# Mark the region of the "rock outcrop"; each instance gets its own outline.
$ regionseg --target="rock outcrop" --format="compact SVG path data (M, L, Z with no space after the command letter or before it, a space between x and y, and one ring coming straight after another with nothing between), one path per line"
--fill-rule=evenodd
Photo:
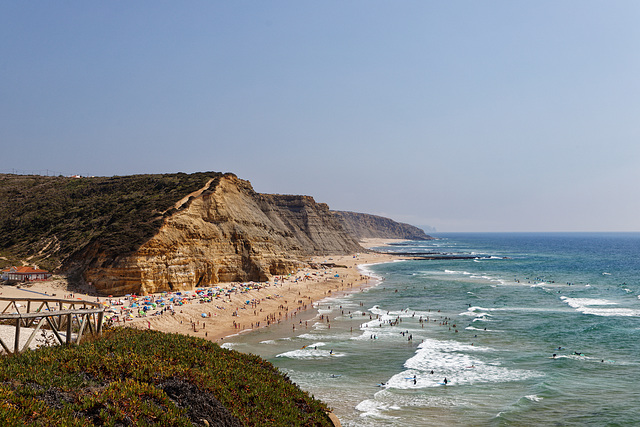
M331 211L334 216L339 220L345 230L358 239L373 238L385 238L415 240L430 240L434 238L429 236L420 228L404 223L400 223L384 217L368 214L343 211Z
M325 204L316 203L310 196L271 195L256 193L248 181L241 180L229 173L221 178L209 181L206 186L176 204L175 212L168 216L156 234L132 253L121 256L113 253L97 244L90 245L74 257L81 265L82 277L104 295L142 294L167 290L185 290L226 281L264 281L275 275L287 274L302 266L305 256L323 254L346 254L363 250L352 235L347 232Z

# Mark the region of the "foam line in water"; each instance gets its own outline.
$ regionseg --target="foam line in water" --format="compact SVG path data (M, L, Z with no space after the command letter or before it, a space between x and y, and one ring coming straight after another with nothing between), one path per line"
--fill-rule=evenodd
M316 349L310 346L304 349L294 350L286 352L276 355L276 357L280 357L294 359L317 359L335 357L342 357L347 354L341 353L333 352L329 350Z
M489 347L466 344L453 341L443 341L432 339L426 339L419 346L415 354L404 363L406 370L391 377L387 383L389 388L398 389L416 389L440 386L444 378L447 378L449 385L465 385L477 383L517 381L544 375L538 372L519 369L508 369L497 364L484 362L478 355L495 350ZM412 380L415 375L415 384Z
M385 415L380 411L383 411L391 409L390 405L378 401L376 400L368 399L361 402L356 406L356 410L361 412L360 417L374 417L382 419L393 419L398 418L387 415Z
M571 298L564 296L559 298L577 311L586 314L608 317L614 317L618 316L623 317L636 317L640 316L640 310L620 307L612 308L606 308L607 306L618 305L620 304L606 299L590 298Z

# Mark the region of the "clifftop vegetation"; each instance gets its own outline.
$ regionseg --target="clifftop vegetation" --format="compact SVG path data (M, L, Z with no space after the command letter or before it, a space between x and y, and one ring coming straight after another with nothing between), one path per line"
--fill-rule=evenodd
M0 267L16 263L20 259L29 259L30 263L52 270L58 269L75 253L91 244L98 244L115 253L125 255L134 251L157 232L165 216L174 212L173 205L183 197L201 188L211 179L219 179L223 174L214 172L189 174L180 173L174 174L140 175L108 177L78 178L13 175L0 174L0 255L8 259L0 259ZM215 189L215 181L211 187Z

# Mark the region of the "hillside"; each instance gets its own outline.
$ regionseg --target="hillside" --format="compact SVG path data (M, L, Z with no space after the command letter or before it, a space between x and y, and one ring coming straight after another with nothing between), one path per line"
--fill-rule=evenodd
M0 424L4 426L47 425L90 426L94 425L223 426L332 426L324 404L301 390L271 364L255 356L224 349L206 340L181 335L121 328L117 328L96 339L71 347L54 346L27 352L17 356L0 358Z
M341 211L331 211L334 216L339 220L343 228L358 239L373 238L387 238L413 240L430 240L434 238L425 234L424 230L414 226L404 223L400 223L384 217L369 214Z
M7 259L2 265L18 264L21 259L50 270L61 270L71 256L91 244L106 248L121 255L132 253L159 231L165 218L175 212L174 204L183 197L201 188L210 181L219 180L223 175L219 173L209 172L190 174L136 175L130 176L85 178L51 177L0 174L0 253Z

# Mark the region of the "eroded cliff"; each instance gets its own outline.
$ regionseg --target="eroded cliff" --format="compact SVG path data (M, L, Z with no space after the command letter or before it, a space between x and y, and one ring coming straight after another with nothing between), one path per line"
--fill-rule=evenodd
M331 211L336 217L345 229L348 232L358 239L371 238L384 238L414 240L429 240L433 238L425 233L424 230L409 224L397 222L388 218L369 214L344 211Z
M90 283L102 294L120 295L128 293L147 293L168 290L191 289L224 281L263 281L274 275L287 274L300 266L308 255L353 253L362 250L353 236L346 232L326 204L318 204L309 196L269 195L256 193L248 181L243 181L230 173L218 179L209 181L206 186L176 204L173 215L167 216L157 233L132 253L124 255L115 254L97 244L90 245L75 258L85 281Z

